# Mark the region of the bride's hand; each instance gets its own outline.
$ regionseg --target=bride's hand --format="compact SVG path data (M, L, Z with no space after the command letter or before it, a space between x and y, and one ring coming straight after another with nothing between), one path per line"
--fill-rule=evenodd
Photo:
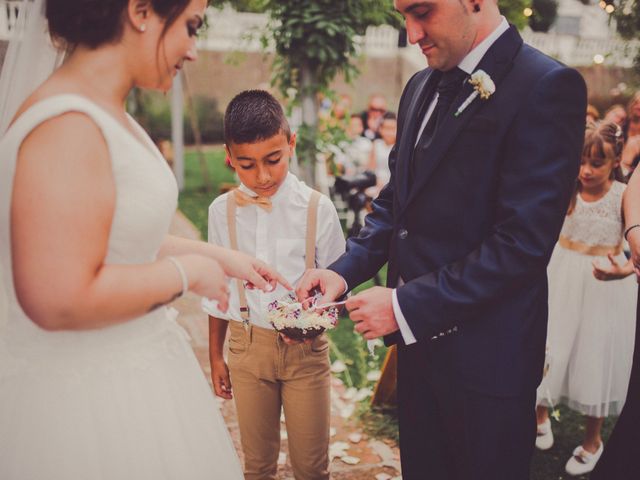
M231 277L238 278L245 281L248 288L257 288L267 292L274 290L278 282L290 291L292 288L285 278L274 269L264 262L244 253L231 250L225 250L224 255L221 255L218 259L226 274Z
M224 270L218 261L209 257L195 254L191 254L180 257L186 269L189 285L189 290L203 297L218 301L218 308L224 312L228 309L229 291L228 280Z
M631 260L636 277L640 284L640 228L634 228L628 233L627 238L629 245L631 253Z

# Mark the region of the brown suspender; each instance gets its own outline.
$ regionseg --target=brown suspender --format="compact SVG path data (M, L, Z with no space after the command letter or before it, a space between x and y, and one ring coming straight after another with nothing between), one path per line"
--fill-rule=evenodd
M321 194L313 189L309 202L307 213L306 245L305 265L307 269L315 268L316 251L315 250L316 242L317 222L318 206Z
M231 250L239 250L237 238L236 213L236 207L235 195L231 191L227 196L227 219L230 243ZM240 313L244 324L247 325L249 321L249 311L246 297L246 293L244 289L243 283L240 279L236 279L236 283L239 295Z

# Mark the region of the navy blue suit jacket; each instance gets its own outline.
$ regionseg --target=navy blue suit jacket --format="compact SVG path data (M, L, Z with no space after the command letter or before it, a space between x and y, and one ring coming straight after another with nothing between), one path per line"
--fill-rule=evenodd
M453 114L474 89L470 84L464 86L430 146L419 143L413 153L422 102L432 98L422 90L433 91L441 73L428 68L416 74L408 83L400 99L397 142L390 155L391 178L374 203L359 237L348 241L347 252L330 267L344 277L350 289L370 278L388 261L388 286L395 287L400 276L406 284L396 289L400 307L420 347L432 349L432 357L451 363L464 386L491 395L510 396L528 392L540 382L543 367L547 319L547 264L560 231L579 168L585 126L586 86L580 74L524 44L513 26L492 45L477 67L490 75L497 89L487 101L477 98L457 117ZM456 326L458 331L442 340L431 340L432 336ZM403 342L398 332L386 338L386 343ZM414 169L409 168L413 154Z

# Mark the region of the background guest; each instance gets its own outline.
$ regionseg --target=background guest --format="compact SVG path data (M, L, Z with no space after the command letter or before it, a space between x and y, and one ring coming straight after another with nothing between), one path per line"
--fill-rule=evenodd
M390 179L389 155L396 141L397 129L397 117L393 112L388 112L384 114L379 130L380 138L373 141L373 147L370 154L369 166L369 170L374 171L376 175L377 183L374 191L369 192L374 199L380 190Z
M625 107L621 104L614 104L608 108L605 112L603 120L605 122L612 122L617 124L622 127L625 123L627 118L627 113Z
M627 108L627 112L626 137L627 139L640 134L640 91L637 91L633 96L629 102Z
M380 94L374 94L370 97L367 109L360 114L363 121L364 131L362 135L372 140L380 138L378 130L381 123L383 115L387 112L387 102L385 97Z
M588 104L587 107L586 115L586 119L587 123L594 122L600 119L600 114L598 110L594 105Z

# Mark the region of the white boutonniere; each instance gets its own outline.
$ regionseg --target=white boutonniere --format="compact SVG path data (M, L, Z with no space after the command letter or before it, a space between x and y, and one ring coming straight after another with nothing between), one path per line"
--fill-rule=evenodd
M474 90L460 106L455 113L454 116L459 116L475 99L479 95L481 99L486 100L494 93L496 89L495 84L489 75L484 70L478 70L472 74L468 81L474 88Z

